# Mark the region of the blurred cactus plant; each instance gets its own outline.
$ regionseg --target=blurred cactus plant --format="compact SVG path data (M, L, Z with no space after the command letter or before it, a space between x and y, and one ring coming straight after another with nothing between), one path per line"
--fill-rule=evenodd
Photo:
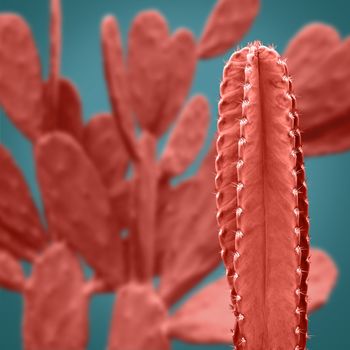
M350 72L348 64L350 60L350 37L343 40L333 27L320 23L313 23L306 26L292 39L284 53L288 61L288 65L293 78L294 89L298 97L298 105L301 112L300 123L303 140L303 148L306 156L316 156L346 151L350 150L350 117L349 113L350 107L349 93L350 89Z
M220 55L238 42L249 28L259 9L259 0L218 0L198 42L186 28L171 34L163 17L156 11L141 12L133 21L128 37L128 56L124 55L117 21L111 15L104 18L101 28L101 40L105 74L112 112L95 115L84 125L79 94L70 81L60 76L61 13L59 0L52 0L50 36L50 72L47 81L42 77L39 57L29 28L21 17L8 13L0 14L0 104L14 124L33 144L37 176L45 211L45 218L40 218L21 172L4 146L0 147L0 260L3 267L0 272L0 286L24 293L23 340L25 349L86 349L88 342L88 308L90 295L101 292L117 293L108 343L108 349L169 349L173 338L196 343L229 343L231 318L223 280L216 281L195 295L173 314L169 309L220 263L219 247L215 238L217 230L214 191L214 147L210 151L195 175L175 186L170 181L184 172L197 156L206 137L210 118L209 105L205 97L197 95L186 101L198 61ZM336 268L330 258L321 251L313 251L317 258L311 268L309 292L312 298L308 309L317 308L326 301L336 279ZM155 156L158 140L173 125L171 133L159 159ZM21 259L32 262L33 268L30 278L24 277L20 263ZM94 276L89 279L84 278L81 266L82 259L94 270ZM160 276L159 286L153 287L154 276ZM136 123L141 128L140 137L136 136ZM125 176L129 165L131 176Z

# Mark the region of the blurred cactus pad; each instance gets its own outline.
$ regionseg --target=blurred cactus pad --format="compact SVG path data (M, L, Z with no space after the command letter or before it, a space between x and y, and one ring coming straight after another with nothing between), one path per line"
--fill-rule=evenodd
M244 312L236 306L237 295L234 283L236 243L242 237L230 217L226 228L231 236L220 234L216 217L215 190L219 206L233 216L237 208L219 198L222 190L227 194L239 190L234 152L227 158L232 164L222 170L231 180L215 186L216 127L220 111L219 133L226 136L225 151L231 152L236 135L230 116L233 108L240 123L245 87L242 67L223 75L223 68L237 47L256 40L275 45L290 69L282 81L293 84L307 177L310 224L310 255L310 264L308 294L310 349L347 348L350 344L347 332L347 316L350 310L349 289L350 262L346 250L350 243L348 232L350 152L350 51L348 21L350 6L339 0L320 4L317 0L285 3L268 0L119 1L43 0L28 3L18 0L0 0L0 348L15 350L73 349L154 350L226 349L232 342L232 330L238 329ZM253 330L244 325L234 342L239 350ZM244 292L243 299L263 295L257 286ZM305 317L292 316L290 323L302 325L298 330L306 331ZM247 264L240 268L252 275L267 272L262 269L256 271ZM304 335L289 339L304 349L305 339ZM304 198L303 176L297 189ZM303 276L297 285L303 290L305 283ZM290 281L285 275L282 283L286 287ZM220 81L222 101L218 109ZM257 255L265 253L256 244ZM301 296L299 306L303 308L305 301ZM226 269L221 264L220 249ZM258 321L259 327L269 326ZM282 301L275 309L283 308Z

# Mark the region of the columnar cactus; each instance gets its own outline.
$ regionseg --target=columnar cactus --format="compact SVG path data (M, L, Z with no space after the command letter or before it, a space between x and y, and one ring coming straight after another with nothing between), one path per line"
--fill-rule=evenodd
M305 349L307 334L307 279L309 267L308 205L298 116L291 82L286 65L275 50L256 42L233 54L224 69L219 110L216 168L217 172L216 180L219 233L222 255L227 271L227 278L230 286L234 313L237 321L234 331L234 342L237 349Z

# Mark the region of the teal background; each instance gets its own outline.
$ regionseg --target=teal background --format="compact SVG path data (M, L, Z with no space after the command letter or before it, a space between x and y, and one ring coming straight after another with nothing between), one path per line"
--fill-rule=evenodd
M349 216L350 200L350 153L310 159L306 161L310 196L312 245L323 248L333 257L337 264L340 272L338 284L328 304L311 316L309 350L339 349L350 349L349 328L350 323L347 317L350 311L350 260L348 251L350 244ZM198 38L215 0L88 0L63 0L64 24L63 32L64 41L62 71L63 75L72 79L79 88L82 98L86 120L95 113L109 110L101 63L99 29L101 18L109 12L117 16L125 40L131 20L139 10L153 8L159 9L167 18L172 29L182 26L190 28ZM317 0L300 0L288 1L262 0L261 11L253 27L243 40L243 44L254 39L260 39L266 44L274 44L281 53L291 37L305 24L311 21L322 21L334 25L344 37L349 34L350 3L344 0L321 1ZM44 74L47 75L48 59L48 0L0 0L0 11L14 11L24 16L31 26L42 60ZM223 57L199 63L195 80L193 84L192 93L200 92L205 94L211 102L213 117L207 143L196 163L190 168L186 175L192 174L207 149L210 136L214 133L217 110L218 88L224 63L229 54ZM0 289L0 350L20 350L20 334L22 301L20 296ZM17 161L23 170L39 206L40 202L34 174L30 145L16 130L0 110L1 116L0 139L13 153ZM89 350L105 348L114 296L110 295L100 295L92 300L90 311L91 320L90 324L91 332ZM174 341L174 350L205 349L230 349L229 345L221 346L196 346ZM224 269L220 268L203 281L202 286L222 274Z

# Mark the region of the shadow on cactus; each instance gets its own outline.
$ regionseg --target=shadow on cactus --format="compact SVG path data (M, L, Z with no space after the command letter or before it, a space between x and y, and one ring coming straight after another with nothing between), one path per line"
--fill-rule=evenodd
M0 102L7 115L21 132L32 141L37 175L45 210L45 226L41 221L23 177L8 151L2 145L0 149L1 172L0 177L0 259L3 267L0 273L0 285L24 294L23 341L26 349L85 349L88 343L88 304L92 294L103 292L117 293L108 342L108 349L169 349L173 338L195 343L230 343L232 322L223 279L214 282L195 295L173 314L169 309L205 276L220 264L220 258L215 214L214 177L214 148L210 150L195 176L175 186L170 181L184 172L197 156L206 137L210 116L209 105L205 97L198 95L187 99L198 60L220 55L237 43L249 28L258 11L259 1L218 0L198 42L186 28L170 33L164 18L156 11L141 12L134 20L129 31L128 56L124 55L117 21L111 16L104 18L101 28L101 39L105 73L112 112L95 115L84 126L79 95L72 83L60 76L60 2L53 0L51 11L51 47L50 74L46 82L41 74L40 61L29 27L18 15L0 14L0 65L2 73L0 84ZM316 258L310 272L310 310L320 307L327 299L336 279L336 269L330 258L316 249L313 253ZM160 159L155 158L158 139L174 125ZM82 257L94 271L94 276L87 281L83 276L80 261ZM26 260L33 264L32 276L25 279L19 261ZM159 287L154 287L153 280L156 275L160 278ZM141 129L140 137L136 137L136 125ZM132 168L130 176L126 176L128 166Z

